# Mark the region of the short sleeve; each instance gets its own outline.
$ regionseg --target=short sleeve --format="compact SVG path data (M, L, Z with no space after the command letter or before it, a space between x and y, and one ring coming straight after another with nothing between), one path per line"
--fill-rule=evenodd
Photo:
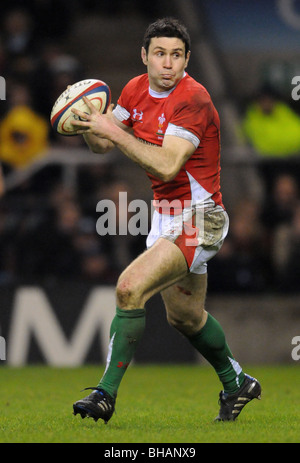
M213 105L209 96L210 95L201 92L188 95L185 99L180 99L174 108L174 112L169 122L175 126L185 129L193 134L199 140L201 140L208 126L213 121Z

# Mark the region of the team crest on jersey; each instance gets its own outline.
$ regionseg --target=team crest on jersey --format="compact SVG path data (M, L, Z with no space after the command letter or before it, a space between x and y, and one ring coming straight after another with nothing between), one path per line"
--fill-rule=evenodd
M163 139L164 131L163 129L164 123L166 120L163 112L158 118L158 130L156 134L157 134L159 139Z
M143 117L143 111L140 111L139 113L138 109L134 108L133 110L132 119L136 121L142 121Z

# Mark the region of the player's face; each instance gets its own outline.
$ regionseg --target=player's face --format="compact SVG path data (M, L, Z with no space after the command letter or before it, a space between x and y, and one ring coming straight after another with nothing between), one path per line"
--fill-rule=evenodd
M190 52L185 58L185 43L179 38L157 37L151 39L147 55L145 48L142 48L142 57L143 63L147 66L150 86L151 89L158 92L163 92L172 89L182 78L188 63Z

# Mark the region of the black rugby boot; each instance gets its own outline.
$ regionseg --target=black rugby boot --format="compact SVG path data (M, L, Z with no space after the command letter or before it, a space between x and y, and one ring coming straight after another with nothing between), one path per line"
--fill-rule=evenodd
M82 418L88 417L92 417L97 422L99 418L103 419L105 424L109 421L113 414L115 410L115 399L102 389L98 388L85 388L88 389L93 389L93 392L86 397L77 401L73 405L73 411L74 415L79 413Z
M261 387L259 382L254 378L246 374L245 375L245 379L243 384L237 392L233 394L228 394L223 391L220 392L219 397L219 402L220 406L219 415L215 419L215 421L232 421L236 420L245 405L255 398L261 400Z

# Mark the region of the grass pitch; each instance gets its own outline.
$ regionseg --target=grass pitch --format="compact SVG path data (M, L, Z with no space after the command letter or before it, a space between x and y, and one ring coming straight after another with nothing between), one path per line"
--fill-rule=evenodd
M103 371L103 367L89 366L72 369L64 369L36 366L21 368L0 367L0 443L7 443L198 443L300 443L300 366L296 365L272 367L249 367L244 370L259 379L263 388L262 401L254 400L247 405L236 422L224 423L212 422L218 411L218 396L221 386L213 370L209 366L157 365L132 365L126 374L119 390L116 412L106 426L101 419L96 423L91 419L81 419L79 415L72 416L72 403L88 393L80 391L85 387L96 385Z

